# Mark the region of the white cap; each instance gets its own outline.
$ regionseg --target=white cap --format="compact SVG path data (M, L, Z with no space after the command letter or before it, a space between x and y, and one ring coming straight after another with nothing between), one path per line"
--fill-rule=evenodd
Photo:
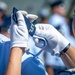
M47 8L43 8L42 10L41 8L40 15L40 16L44 17L48 17L49 15L49 10Z
M0 8L4 10L8 9L7 8L7 4L5 2L1 1L0 2Z

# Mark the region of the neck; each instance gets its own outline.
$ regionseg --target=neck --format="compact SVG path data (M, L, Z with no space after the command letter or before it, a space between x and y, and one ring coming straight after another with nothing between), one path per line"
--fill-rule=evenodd
M2 34L9 38L10 38L10 36L8 32L0 32L0 34Z

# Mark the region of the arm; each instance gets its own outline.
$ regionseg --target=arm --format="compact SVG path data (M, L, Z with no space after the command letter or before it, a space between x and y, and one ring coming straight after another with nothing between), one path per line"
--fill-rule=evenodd
M19 11L16 13L17 17L18 23L14 23L16 22L14 21L12 15L11 18L11 22L10 33L11 47L11 51L8 65L6 72L6 75L21 75L21 61L24 50L25 51L27 47L28 42L27 44L28 40L28 32L25 21L24 22L24 18L21 12Z
M12 48L11 51L9 62L9 64L7 68L6 75L21 75L21 61L23 52L21 48L17 47L18 48Z
M63 61L66 65L68 68L75 68L75 49L71 46L70 46L66 53L62 53L63 55L61 57ZM74 16L72 24L72 28L74 36L75 36L75 10L74 12Z
M53 67L50 66L46 66L46 70L49 75L54 75L54 71Z
M59 53L59 54L62 53L63 55L61 55L62 60L64 61L65 64L67 66L67 68L75 68L75 49L71 45L69 45L69 41L67 39L64 38L64 36L60 34L52 25L49 25L49 24L37 24L37 25L35 25L36 26L36 32L35 33L36 35L46 38L47 41L48 43L47 43L48 44L45 50L49 52L52 54L53 53L55 55L56 54ZM64 53L64 50L68 47L67 51ZM49 33L48 32L49 32ZM69 46L68 45L69 45Z
M61 57L61 58L68 69L69 68L75 68L75 50L71 45L68 50L64 53L63 51Z
M75 49L71 46L70 46L66 53L62 53L63 55L61 57L63 61L66 65L68 68L75 68ZM72 28L74 36L75 36L75 10L74 12L74 16L72 24Z

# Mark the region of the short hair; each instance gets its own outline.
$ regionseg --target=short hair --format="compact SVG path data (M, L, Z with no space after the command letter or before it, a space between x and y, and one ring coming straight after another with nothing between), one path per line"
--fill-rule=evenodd
M11 17L9 16L7 17L5 17L4 22L3 22L1 26L0 24L0 32L4 31L7 32L7 30L8 30L11 23Z
M49 3L49 6L52 8L56 6L58 6L62 4L63 4L63 2L59 0L57 1L55 1L51 3Z

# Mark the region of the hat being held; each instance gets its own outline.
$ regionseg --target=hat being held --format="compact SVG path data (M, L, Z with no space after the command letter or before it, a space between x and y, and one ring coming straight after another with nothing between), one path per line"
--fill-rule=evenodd
M46 71L44 65L40 59L38 58L32 57L27 58L24 62L23 60L22 66L22 70L21 73L22 71L21 75L46 75Z
M44 64L38 57L38 55L40 55L42 51L43 51L47 44L44 38L42 38L38 36L36 36L36 38L39 37L37 38L42 40L36 41L36 43L41 43L39 44L41 45L42 44L44 45L40 47L42 49L36 54L35 55L30 52L29 51L29 50L26 51L26 55L27 55L26 57L28 56L30 57L27 58L22 62L22 68L21 75L46 75L47 74L45 69ZM33 55L31 56L29 56L29 55ZM44 43L45 44L43 44L43 43ZM38 45L38 46L39 46L40 45ZM36 44L36 45L37 45L37 44Z

